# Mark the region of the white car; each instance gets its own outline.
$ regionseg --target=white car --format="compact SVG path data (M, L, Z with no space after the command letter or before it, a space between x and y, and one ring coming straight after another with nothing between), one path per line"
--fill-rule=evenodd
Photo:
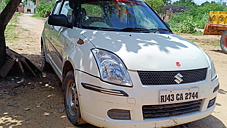
M50 64L62 82L64 91L64 100L66 112L68 118L72 124L77 125L87 122L99 127L119 128L123 127L132 128L165 127L179 125L201 119L211 114L214 110L217 91L219 87L218 78L212 61L208 55L200 48L194 44L178 36L172 32L167 24L161 20L158 16L145 2L138 0L103 0L99 1L95 0L63 0L57 2L45 25L42 35L41 45L42 47L43 69L47 69Z

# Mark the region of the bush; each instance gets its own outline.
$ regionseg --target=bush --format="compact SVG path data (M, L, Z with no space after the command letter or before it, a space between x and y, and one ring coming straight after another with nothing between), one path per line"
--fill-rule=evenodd
M193 33L197 30L195 30L196 27L194 23L193 22L193 17L191 16L184 16L184 14L180 15L176 15L172 18L174 19L178 19L176 20L171 20L169 23L171 27L172 30L176 32L183 33Z
M207 25L210 11L227 11L227 7L221 5L214 2L208 3L210 2L206 2L199 6L192 6L192 7L187 9L184 13L178 13L173 15L171 20L167 22L170 24L170 25L173 31L177 32L186 33L193 33L195 32L195 28L203 29L206 23Z
M180 28L181 28L179 32L184 33L191 33L189 34L196 32L195 28L195 24L193 22L193 17L191 16L192 17L187 17L187 20L186 18L180 26Z
M2 12L5 7L7 3L4 1L2 2L0 2L0 14Z
M152 9L158 13L162 13L162 8L164 5L164 4L163 0L144 0Z
M39 4L35 9L35 15L33 16L40 17L46 17L46 14L49 12L51 12L55 4L55 1L47 1L49 2L44 1L40 1Z

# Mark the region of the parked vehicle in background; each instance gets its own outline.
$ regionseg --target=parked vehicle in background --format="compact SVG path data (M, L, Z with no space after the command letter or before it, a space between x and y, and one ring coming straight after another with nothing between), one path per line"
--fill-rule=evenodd
M204 29L204 35L221 35L220 44L221 48L224 53L227 53L227 11L211 11L209 17L209 23L207 24L206 25Z
M42 35L41 45L42 49L43 69L47 69L50 64L62 82L64 91L64 100L66 112L68 118L72 124L77 125L87 122L99 127L113 127L117 128L126 127L130 128L135 127L143 128L150 127L165 127L178 125L194 121L205 117L211 114L214 109L217 92L219 87L218 78L212 61L208 55L200 48L194 44L174 34L170 29L147 4L139 0L104 0L100 1L94 0L64 0L57 2L54 9L46 22Z

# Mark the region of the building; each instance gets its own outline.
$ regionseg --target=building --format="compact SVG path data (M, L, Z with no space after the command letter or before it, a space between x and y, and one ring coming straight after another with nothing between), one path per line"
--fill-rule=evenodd
M34 10L36 6L35 3L30 0L27 0L27 3L24 7L24 13L29 13L34 14Z
M166 13L167 10L172 10L174 14L175 13L180 12L184 12L186 8L187 7L176 5L174 5L170 4L172 5L167 5L163 7L163 9Z

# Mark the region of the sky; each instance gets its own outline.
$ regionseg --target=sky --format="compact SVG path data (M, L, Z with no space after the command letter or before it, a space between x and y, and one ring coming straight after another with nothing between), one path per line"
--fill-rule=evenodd
M210 2L212 1L219 2L220 0L194 0L195 3L199 5L200 5L205 2L207 1ZM227 3L227 0L222 0L220 1L225 2ZM179 1L177 0L172 0L172 2Z

